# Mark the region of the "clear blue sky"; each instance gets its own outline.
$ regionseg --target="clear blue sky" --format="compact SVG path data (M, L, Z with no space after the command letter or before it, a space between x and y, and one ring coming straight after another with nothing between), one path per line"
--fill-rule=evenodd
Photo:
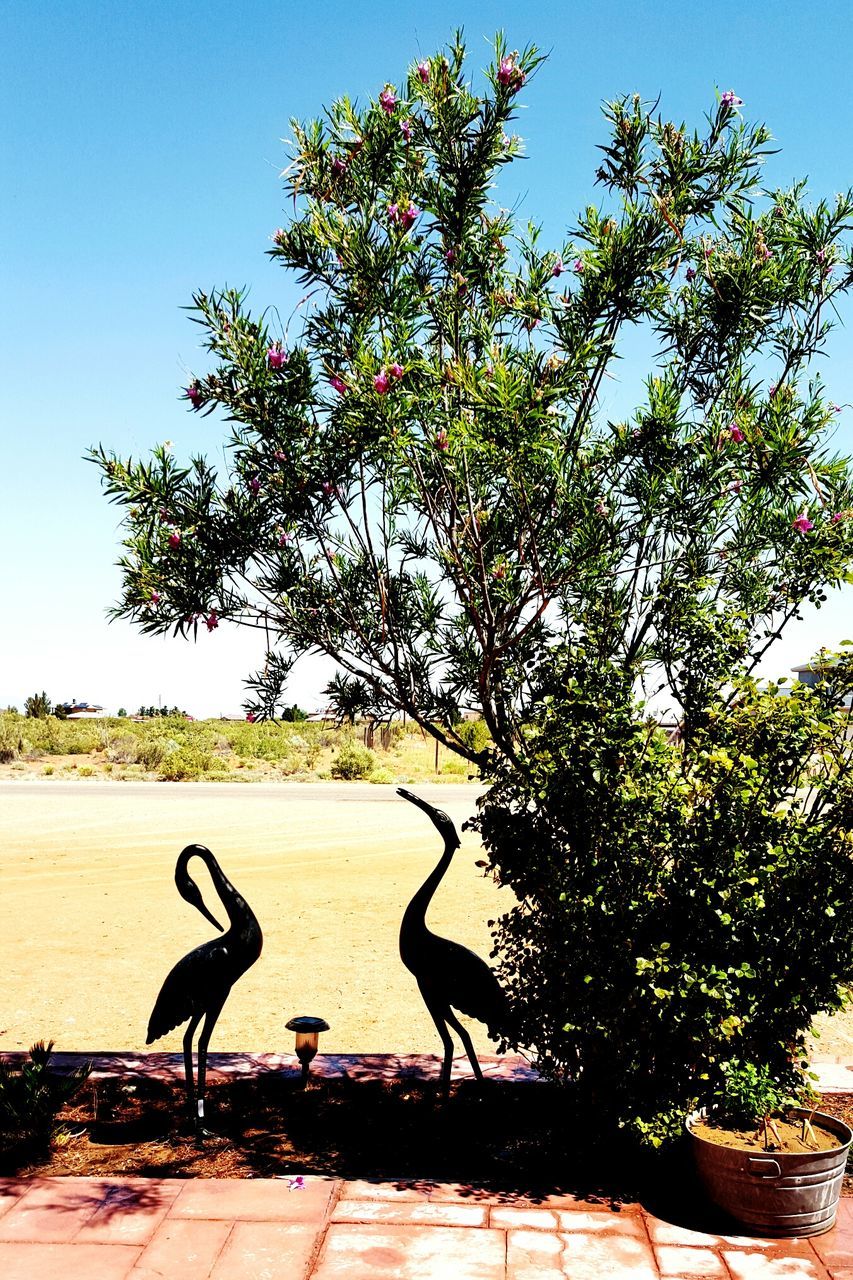
M118 588L116 513L101 496L96 471L80 459L87 445L101 440L127 454L170 438L178 454L218 450L223 433L213 419L194 419L177 398L190 369L205 368L194 329L182 311L195 287L248 283L255 307L276 304L286 316L297 294L264 254L270 233L285 217L279 177L290 116L308 117L341 92L362 97L401 77L411 57L431 52L463 24L476 65L488 60L485 40L501 25L514 46L533 41L550 51L550 60L524 94L529 105L518 125L532 159L514 168L516 186L501 188L502 203L523 196L523 211L544 223L547 240L559 241L579 208L600 198L593 187L602 100L628 91L657 98L666 116L698 125L717 88L733 88L745 101L745 115L768 122L782 149L767 171L773 185L807 174L815 197L853 185L850 0L813 4L611 0L535 4L435 3L423 10L397 2L288 4L142 0L134 5L76 0L35 4L12 0L0 9L0 39L6 55L0 98L4 183L0 206L0 315L2 463L0 481L0 707L43 687L54 700L83 696L112 710L163 700L202 715L239 710L243 677L258 657L257 642L223 627L197 644L144 638L104 618ZM848 594L802 626L774 660L778 669L847 636ZM834 341L829 386L834 400L853 403L850 331ZM319 673L309 668L293 694L309 706L317 699ZM853 410L844 412L838 443L853 450Z

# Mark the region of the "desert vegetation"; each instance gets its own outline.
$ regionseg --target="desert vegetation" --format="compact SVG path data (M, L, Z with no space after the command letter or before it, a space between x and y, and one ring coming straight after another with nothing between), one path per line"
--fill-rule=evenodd
M475 767L437 746L416 726L395 723L373 732L365 725L342 726L304 721L258 722L210 720L193 722L180 715L140 721L116 717L84 721L26 717L10 710L0 713L0 777L24 776L179 781L359 780L382 784L440 778L445 781L467 781ZM461 732L483 736L484 728L466 724Z

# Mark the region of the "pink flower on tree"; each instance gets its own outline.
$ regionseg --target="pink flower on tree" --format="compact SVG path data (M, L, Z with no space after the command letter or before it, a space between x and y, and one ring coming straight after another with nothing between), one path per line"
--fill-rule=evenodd
M181 545L181 535L176 529L169 535L168 544L173 549Z
M246 716L246 721L253 724L256 720L256 716L252 712L248 712Z
M209 633L218 628L219 623L217 614L215 610L212 610L205 620L205 624Z
M692 267L688 267L685 274L688 282L692 282L696 275L696 270Z
M154 590L150 594L150 601L153 605L157 605L160 601L161 598L160 593Z
M337 156L333 159L331 168L334 176L339 177L346 173L347 169L347 165L343 159Z
M721 104L728 108L733 109L739 106L743 105L743 100L738 97L733 91L730 90L725 92L721 95Z
M267 358L268 366L273 369L281 369L288 361L289 357L287 352L283 350L282 345L280 341L276 341L270 347L267 352Z
M392 86L387 86L379 95L379 103L383 111L388 115L393 114L397 104L397 99Z
M415 204L410 202L406 209L400 211L400 222L405 230L409 230L419 215L420 211Z
M195 381L186 388L186 397L191 403L193 408L197 409L201 403L203 398L201 387L197 380Z
M329 382L332 388L339 394L343 395L347 390L346 383L336 374L329 377Z
M403 378L404 374L404 369L399 363L395 362L390 367L388 371L389 373L394 379L399 380Z
M845 512L837 512L832 515L831 520L833 524L840 522L844 518L847 513Z
M576 274L583 274L585 269L584 261L579 258L574 261L573 265L573 269Z
M436 447L441 451L447 451L448 447L448 438L446 430L443 428L437 432L435 439Z
M814 525L808 518L807 513L803 512L792 522L792 527L797 531L801 533L807 532L813 529Z
M271 238L275 244L280 245L282 244L286 236L286 232L284 228L279 227L274 232Z
M385 370L381 370L374 378L373 383L375 391L380 395L385 395L389 388L390 383L388 374Z
M450 265L454 264L456 257L456 250L452 247L447 250L445 254L445 261Z
M287 454L281 450L276 450L273 456L276 461L283 463L287 462L288 458Z
M501 59L497 74L498 84L516 91L523 86L525 78L524 73L515 65L515 55L511 54Z
M416 69L422 83L424 84L428 83L430 76L430 69L429 62L425 60L421 60L417 65Z
M334 485L330 481L326 481L321 484L322 491L325 496L332 496L335 491Z
M407 118L400 121L400 130L403 137L406 142L411 141L412 131L411 122Z
M559 255L552 267L552 277L557 278L562 274L565 269L562 258Z
M729 439L735 443L741 443L746 438L743 432L736 422L732 422L728 430Z
M248 487L253 496L256 496L260 490L260 481L258 475L253 475L248 483Z

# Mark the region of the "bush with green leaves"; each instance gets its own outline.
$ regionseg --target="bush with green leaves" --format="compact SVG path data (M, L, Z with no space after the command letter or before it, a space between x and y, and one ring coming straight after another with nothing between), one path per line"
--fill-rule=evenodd
M333 760L331 766L331 776L336 779L347 780L360 780L368 778L371 774L376 764L376 758L374 752L354 742L344 743Z
M8 1060L0 1059L0 1144L8 1151L17 1147L42 1151L48 1149L57 1132L57 1116L64 1106L73 1099L90 1074L91 1066L85 1065L67 1073L55 1072L50 1065L54 1042L39 1042L33 1045L29 1052L29 1060L14 1066Z
M528 734L526 768L498 765L476 821L500 882L511 886L519 902L497 924L497 944L504 979L522 1024L521 1035L549 1074L571 1083L583 1109L656 1140L677 1132L687 1109L716 1100L731 1060L762 1067L791 1094L806 1084L806 1036L815 1013L840 1009L853 971L853 756L848 711L837 703L853 690L853 657L839 657L831 678L812 689L735 681L727 702L708 707L686 742L674 742L638 705L628 675L590 649L566 650Z
M543 61L534 48L513 53L501 38L480 82L469 79L459 37L359 106L343 97L319 121L293 124L287 224L274 232L271 254L312 298L296 333L280 330L274 309L252 316L238 291L198 292L193 305L210 361L184 392L190 409L232 424L224 472L201 457L185 464L164 447L140 461L93 449L107 495L124 510L123 589L114 612L147 633L193 635L210 619L264 628L272 644L245 706L259 720L284 707L294 660L313 651L338 665L328 693L342 718L404 716L471 763L492 783L480 820L494 874L515 888L521 905L497 926L497 952L525 1034L547 1067L614 1120L657 1135L693 1092L712 1086L727 1055L791 1071L812 1012L836 1007L853 972L845 831L846 747L824 765L833 782L817 807L800 803L824 739L838 740L831 701L760 691L748 680L790 621L852 575L853 487L849 462L831 451L840 408L814 368L852 284L853 195L809 202L804 186L762 186L762 167L773 149L768 128L745 121L733 91L719 93L700 129L676 123L630 94L607 104L598 195L554 247L497 202L500 174L524 152L514 127L523 90ZM637 326L654 353L629 411L607 414L601 392ZM458 728L465 710L480 714L492 740L483 751ZM663 717L679 727L671 742L655 722Z

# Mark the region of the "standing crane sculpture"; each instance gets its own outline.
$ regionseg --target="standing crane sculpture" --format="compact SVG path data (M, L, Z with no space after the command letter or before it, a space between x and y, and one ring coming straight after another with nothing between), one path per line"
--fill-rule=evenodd
M432 933L426 926L425 915L434 893L449 867L460 841L455 827L448 815L405 789L398 787L398 794L420 808L429 816L444 840L444 853L433 871L413 897L404 914L399 935L400 956L404 964L415 976L423 999L440 1035L444 1048L441 1087L445 1097L449 1091L453 1044L448 1025L458 1033L478 1081L482 1082L483 1075L469 1034L453 1012L453 1008L485 1023L492 1038L498 1039L509 1025L509 1012L505 994L489 966L476 954L460 944Z
M150 1044L189 1019L189 1024L183 1040L187 1101L192 1121L198 1132L203 1133L207 1048L215 1025L233 985L260 957L263 940L260 925L248 905L225 876L212 852L203 845L192 844L185 847L178 857L175 870L175 882L181 896L197 908L224 935L201 944L178 961L166 977L149 1020L146 1043ZM205 863L230 922L227 932L207 909L197 886L188 873L188 863L195 855ZM196 1088L193 1077L192 1040L199 1023L204 1016L204 1023L198 1042L198 1077Z

